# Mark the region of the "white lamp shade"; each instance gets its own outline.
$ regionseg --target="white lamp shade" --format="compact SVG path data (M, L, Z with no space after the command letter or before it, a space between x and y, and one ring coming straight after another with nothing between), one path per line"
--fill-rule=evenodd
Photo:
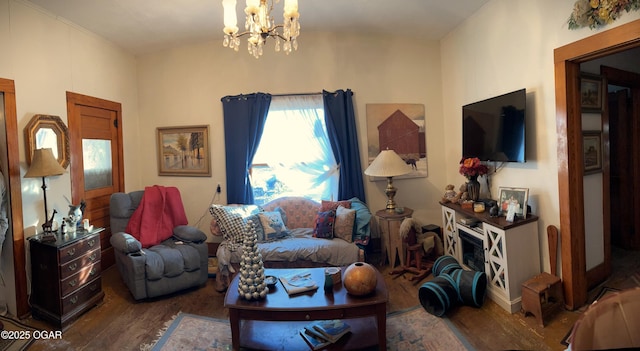
M388 150L382 150L379 155L378 155L364 172L367 175L381 177L392 177L407 174L411 172L411 168L406 163L399 155L392 150L386 149Z

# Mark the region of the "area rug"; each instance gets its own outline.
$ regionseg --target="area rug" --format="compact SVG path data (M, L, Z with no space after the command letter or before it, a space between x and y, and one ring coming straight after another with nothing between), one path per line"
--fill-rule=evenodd
M428 313L420 306L416 306L409 309L392 313L387 316L387 334L388 350L416 351L423 350L474 350L469 343L448 319L436 317ZM159 340L151 345L141 345L141 350L163 351L184 350L206 350L210 351L231 350L231 341L230 328L227 320L223 320L183 313L179 313L176 317L166 323L166 328L158 332Z
M2 338L0 336L0 351L11 351L26 350L34 341L33 332L38 330L33 328L12 319L7 318L3 316L0 316L0 322L2 322L3 328ZM19 336L19 338L8 338L13 335L14 336ZM16 335L17 331L20 335Z

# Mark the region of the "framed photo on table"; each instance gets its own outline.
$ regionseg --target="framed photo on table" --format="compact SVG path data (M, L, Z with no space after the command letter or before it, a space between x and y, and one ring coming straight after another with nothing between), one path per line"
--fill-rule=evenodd
M580 94L581 108L583 112L601 112L603 107L603 98L602 85L603 87L602 77L597 75L585 73L581 73L580 80Z
M209 137L209 125L199 125L197 126L173 127L157 127L157 150L158 176L211 176L211 168L208 135Z
M499 187L499 214L502 216L507 216L510 211L517 217L526 218L527 212L528 188Z

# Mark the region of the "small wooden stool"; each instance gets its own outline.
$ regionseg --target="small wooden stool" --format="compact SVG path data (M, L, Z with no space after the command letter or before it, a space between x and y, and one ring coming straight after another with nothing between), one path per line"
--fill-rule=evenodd
M535 316L540 326L544 327L544 318L561 306L563 300L562 285L560 277L544 272L528 280L522 286L522 307L525 316L529 313Z
M529 313L535 316L540 326L544 327L544 318L561 306L563 302L563 291L561 279L556 274L557 238L557 228L551 225L547 227L549 247L551 274L544 272L533 277L522 284L522 307L525 317Z

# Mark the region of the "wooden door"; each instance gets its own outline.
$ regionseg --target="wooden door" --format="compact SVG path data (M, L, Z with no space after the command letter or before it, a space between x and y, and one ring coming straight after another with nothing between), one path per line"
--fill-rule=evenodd
M640 217L636 215L640 205L640 169L640 150L635 146L635 142L640 136L640 115L638 109L640 102L640 75L608 66L601 66L601 73L607 86L606 107L603 116L603 217L603 241L604 261L586 272L587 286L590 290L604 281L612 274L612 261L611 248L612 244L622 248L636 250L640 249L640 222Z
M111 236L109 209L110 197L112 193L124 191L124 178L121 124L121 104L68 92L67 97L68 119L70 138L69 142L71 158L70 166L72 195L72 200L75 205L83 200L87 203L83 218L89 219L92 225L107 228L101 234L101 246L102 250L101 266L106 268L114 264L114 254L109 240Z
M640 137L640 111L638 111L640 104L640 74L610 67L602 66L601 72L609 84L608 103L607 103L611 153L609 157L610 163L610 177L609 181L610 197L610 233L611 243L625 249L640 250L640 217L636 215L640 209L640 159L640 150L636 146L636 142Z
M634 188L633 166L634 155L633 148L628 147L633 144L631 122L628 112L628 91L624 89L614 92L608 93L609 123L611 152L610 161L611 176L610 181L610 194L611 202L610 206L611 226L611 243L618 246L624 247L625 237L635 232L634 220L635 214L633 203L634 192L630 190Z

